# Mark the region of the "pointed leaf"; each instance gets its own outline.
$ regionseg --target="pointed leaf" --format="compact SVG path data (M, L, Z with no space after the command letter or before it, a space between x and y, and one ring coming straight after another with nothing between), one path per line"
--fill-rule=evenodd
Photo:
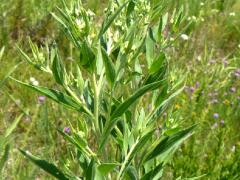
M82 108L81 104L77 103L76 101L72 99L72 97L59 91L53 89L49 89L45 87L39 86L34 86L27 83L22 82L13 78L10 78L22 85L36 91L37 92L41 93L41 94L46 96L58 103L64 105L69 108L73 109L80 112L84 112L86 111Z
M148 161L162 154L167 151L177 147L178 146L188 137L192 134L193 131L196 126L197 125L194 125L186 129L176 133L173 135L165 137L163 140L159 141L159 143L148 153L147 154L143 159L144 159L144 162Z
M108 80L111 85L112 87L114 83L116 78L116 74L114 66L111 59L110 58L107 53L102 47L101 49L102 55L105 68L106 72L106 76Z
M52 69L53 75L57 83L61 85L64 85L65 79L64 81L64 76L65 70L60 58L59 53L58 54L57 50L55 50L56 52L56 54L53 61L52 65Z
M68 180L68 179L63 172L58 169L55 165L50 163L35 156L34 156L28 152L24 151L20 149L19 150L20 152L31 161L36 165L56 178L60 180Z

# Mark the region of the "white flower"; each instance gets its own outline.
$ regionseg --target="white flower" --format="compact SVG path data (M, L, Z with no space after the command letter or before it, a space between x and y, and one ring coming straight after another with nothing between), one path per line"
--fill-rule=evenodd
M181 34L181 36L180 37L184 40L186 41L189 40L189 36L185 34Z
M31 83L37 80L33 77L30 77L30 81Z
M197 17L196 19L196 16L192 16L192 20L195 21L196 21Z
M30 77L30 83L35 86L38 86L39 84L39 83L34 77Z
M229 16L235 16L236 15L235 12L231 12L230 14L229 12Z
M35 81L31 83L35 86L38 86L39 84L39 82L37 81Z

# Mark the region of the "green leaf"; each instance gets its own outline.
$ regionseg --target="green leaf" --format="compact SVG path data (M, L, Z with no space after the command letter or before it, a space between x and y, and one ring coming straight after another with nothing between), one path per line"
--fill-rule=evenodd
M64 75L66 73L64 67L62 63L58 52L57 51L56 49L55 52L56 50L56 54L53 61L52 65L52 69L53 75L57 83L61 85L64 85L65 82Z
M155 167L155 168L144 175L140 180L151 180L149 179L154 180L159 180L162 174L163 164L164 163L160 163L160 164Z
M48 162L37 157L32 155L31 153L24 151L20 149L19 150L20 152L31 161L36 165L56 178L60 180L68 180L68 179L63 172L59 170L56 166Z
M131 14L134 10L136 3L134 0L132 0L129 2L129 6L128 4L126 15L127 25L130 25L130 16Z
M86 40L84 41L83 42L81 46L80 55L79 65L85 68L90 72L94 72L93 71L95 67L95 62L96 60L95 55L93 51L90 47Z
M86 111L82 108L81 104L77 103L72 97L65 94L56 90L45 88L47 87L38 86L34 86L27 83L22 82L11 77L11 79L12 79L20 84L33 90L40 93L45 96L53 100L58 103L63 105L67 107L75 110L81 112L85 112L86 114Z
M155 59L151 65L150 69L149 70L150 74L153 74L159 71L161 68L165 59L165 55L162 51L159 56Z
M107 79L111 85L112 87L114 83L116 78L116 74L114 66L111 59L110 58L107 53L102 47L101 49L102 55L105 68L106 72L106 75Z
M146 45L145 43L146 47L146 58L148 66L149 69L153 61L154 57L154 49L155 43L150 36L150 29L149 32L146 38Z
M112 171L118 166L119 166L119 164L113 163L103 163L99 165L97 166L99 167L97 167L100 173L104 176L105 176Z
M159 117L163 111L164 110L166 109L168 105L172 102L173 99L183 91L184 87L183 85L183 87L179 89L173 93L168 97L158 106L156 108L147 121L148 121L148 125L149 124L153 123L155 119ZM161 98L160 96L159 98Z
M99 148L102 149L107 140L110 133L113 127L114 127L118 120L121 120L117 117L119 117L126 112L131 105L137 101L139 97L140 97L149 91L155 90L157 88L161 85L162 81L158 81L144 86L140 88L130 97L125 101L122 103L115 109L110 118L110 122L106 124L105 128L104 126L104 131L102 136L101 138L101 142Z
M112 23L120 13L123 9L128 3L130 1L126 1L125 3L116 10L114 14L112 14L109 18L104 21L102 26L99 32L98 36L99 40L100 38L108 29L111 25Z
M193 131L196 126L197 125L194 125L184 130L178 132L170 136L167 136L163 139L156 143L158 145L155 145L153 149L148 152L143 159L145 160L142 162L146 162L164 153L165 152L175 148L181 144L185 139L191 135Z
M155 83L148 84L140 88L130 97L116 108L114 112L113 112L111 116L111 120L113 120L118 117L120 116L127 111L130 106L138 100L138 98L145 94L146 92L154 90L158 88L162 83L162 81L157 81L159 82L153 82Z
M132 167L134 166L129 166L126 170L126 172L124 178L126 177L126 179L133 180L139 180L138 173L136 169L137 168Z
M85 177L86 175L86 180L94 180L95 179L96 169L96 164L94 159L92 159L86 171Z

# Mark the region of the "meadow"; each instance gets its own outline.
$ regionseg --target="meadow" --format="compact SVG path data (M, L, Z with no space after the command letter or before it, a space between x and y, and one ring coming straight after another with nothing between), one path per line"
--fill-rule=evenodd
M156 179L171 180L240 180L240 4L240 0L149 0L50 0L1 0L0 7L0 152L0 179L26 180L71 179L100 180L104 179L149 180Z

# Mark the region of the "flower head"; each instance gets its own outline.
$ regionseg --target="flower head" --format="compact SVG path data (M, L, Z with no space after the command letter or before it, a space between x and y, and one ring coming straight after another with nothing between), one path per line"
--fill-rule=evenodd
M225 121L223 119L220 121L220 125L223 126L225 125Z
M235 91L236 93L236 88L235 87L231 87L230 90L230 92L234 93Z
M38 96L38 99L39 103L44 103L46 98L45 96Z
M64 132L69 134L71 130L70 127L64 127L63 132L64 130Z
M215 119L219 118L219 114L218 113L214 113L213 116Z
M184 40L186 41L189 40L189 36L185 34L181 34L181 36L180 37Z

